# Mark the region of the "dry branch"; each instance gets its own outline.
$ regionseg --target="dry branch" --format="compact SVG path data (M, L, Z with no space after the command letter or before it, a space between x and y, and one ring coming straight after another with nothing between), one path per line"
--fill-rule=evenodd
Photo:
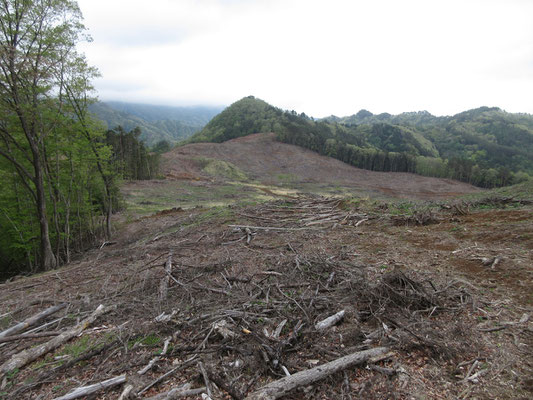
M187 383L177 388L175 388L167 392L156 395L145 399L146 400L170 400L197 395L200 394L205 393L206 389L205 387L196 388L191 390L191 384Z
M268 384L247 396L245 400L275 400L285 395L296 388L309 385L330 375L355 365L363 363L371 358L385 353L389 349L380 347L351 354L333 361L283 378Z
M182 364L172 369L166 373L159 377L157 379L146 386L141 390L137 394L140 395L148 390L169 376L178 371L186 368L192 364L193 362L197 357L197 355L194 355L194 356L190 358Z
M163 300L167 298L168 294L168 289L170 282L170 278L172 275L172 252L170 252L166 261L164 269L165 269L165 275L162 279L160 285L160 296L161 300Z
M56 400L71 400L86 396L105 389L122 384L122 383L126 382L126 375L122 375L91 385L77 388L69 393L63 396L53 399Z
M210 398L214 397L212 395L211 385L208 374L207 373L204 365L202 361L201 361L197 363L200 370L202 377L203 377L206 389L207 394Z
M54 306L50 307L43 311L28 318L24 322L19 323L12 327L0 332L0 339L5 337L14 335L19 332L23 331L32 326L36 324L43 319L59 311L68 305L64 303Z
M285 231L296 231L309 229L311 228L294 228L276 227L256 226L236 225L227 225L230 227L242 229L246 229L247 228L251 230L260 230Z
M344 318L345 314L345 310L341 310L341 311L319 322L315 325L315 329L320 330L324 330L330 328Z
M171 340L171 338L167 338L164 343L164 346L162 351L160 355L155 357L142 369L137 372L138 375L143 375L149 371L161 358L163 356L167 353L168 347Z
M50 332L34 333L29 333L18 335L7 336L0 338L0 343L8 342L13 341L27 339L46 337L55 336L59 335L63 332L55 331L48 331Z
M101 304L92 314L72 329L36 347L28 349L14 355L0 367L0 378L8 372L24 366L60 346L69 340L79 335L100 316L114 309L116 307L105 307Z

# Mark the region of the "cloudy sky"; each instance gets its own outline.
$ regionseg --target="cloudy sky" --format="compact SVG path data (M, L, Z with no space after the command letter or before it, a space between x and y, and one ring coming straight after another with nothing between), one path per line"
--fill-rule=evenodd
M318 117L330 115L350 115L364 108L376 113L427 110L436 115L447 115L484 105L500 107L508 111L533 113L533 0L208 0L78 0L94 42L81 46L91 64L98 67L103 76L94 83L101 99L173 105L227 105L247 95L254 95L276 106Z

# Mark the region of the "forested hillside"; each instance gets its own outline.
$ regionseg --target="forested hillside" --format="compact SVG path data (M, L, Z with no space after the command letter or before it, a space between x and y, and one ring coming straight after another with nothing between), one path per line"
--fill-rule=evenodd
M118 102L98 102L90 106L89 110L110 129L121 125L127 132L139 127L141 132L140 138L147 146L151 147L162 141L172 144L189 137L203 128L213 116L220 112L221 108L211 107L171 107Z
M279 141L301 146L341 160L357 167L376 171L413 172L424 175L457 179L483 187L502 186L526 180L533 174L533 116L525 114L510 114L499 109L485 107L464 112L451 117L436 117L425 111L399 114L395 116L388 114L375 115L365 110L346 118L331 117L317 121L305 115L281 110L251 96L234 103L218 115L201 131L192 136L187 142L199 142L204 141L219 142L257 132L275 132Z

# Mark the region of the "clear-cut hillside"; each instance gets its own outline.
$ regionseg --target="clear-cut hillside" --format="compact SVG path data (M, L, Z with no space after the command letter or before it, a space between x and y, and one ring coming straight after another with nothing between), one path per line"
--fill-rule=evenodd
M288 177L293 184L310 183L336 185L378 193L401 198L440 199L478 191L474 186L451 180L426 177L405 173L386 173L359 169L332 158L323 156L304 148L275 141L274 134L270 133L250 135L221 143L196 143L179 147L163 155L163 170L168 179L201 179L209 177L202 169L197 160L203 158L220 160L230 163L246 174L249 178L269 184L275 181L280 176Z

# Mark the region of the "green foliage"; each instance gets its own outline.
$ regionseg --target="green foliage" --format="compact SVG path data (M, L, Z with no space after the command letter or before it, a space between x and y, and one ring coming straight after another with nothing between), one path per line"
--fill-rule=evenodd
M106 140L107 136L103 125L90 117L88 110L93 89L90 83L99 74L76 50L77 43L86 39L80 11L75 1L67 0L41 1L23 1L7 0L0 4L0 110L0 178L2 185L0 199L0 279L19 273L50 269L70 260L72 253L82 251L111 233L110 219L112 212L118 208L120 198L115 178L118 170L127 178L149 177L156 168L157 157L151 158L136 138L128 141L128 148L121 148L120 158Z
M141 132L139 127L129 132L125 132L121 125L114 129L107 131L105 140L112 150L112 163L118 176L123 179L134 180L143 180L155 178L159 172L159 154L149 153L140 139Z
M394 116L387 113L376 115L364 110L350 117L339 118L333 116L317 122L303 114L282 111L250 96L233 104L216 117L200 132L192 136L189 142L200 141L219 142L254 133L265 132L275 132L279 141L300 146L337 159L360 168L388 172L412 172L424 175L455 179L488 188L503 186L527 180L533 173L533 116L525 114L510 114L499 109L484 107L448 117L435 117L426 111L407 113Z
M250 96L238 101L227 108L215 117L206 125L202 131L192 136L188 142L221 142L254 133L269 132L275 131L275 124L283 113L281 110L275 108L263 101Z
M91 346L90 336L86 335L73 342L65 345L59 355L67 355L73 359L78 357L82 354L86 352Z
M166 140L162 140L158 142L151 148L151 151L156 152L154 153L161 154L170 151L172 148L172 146L170 142Z

